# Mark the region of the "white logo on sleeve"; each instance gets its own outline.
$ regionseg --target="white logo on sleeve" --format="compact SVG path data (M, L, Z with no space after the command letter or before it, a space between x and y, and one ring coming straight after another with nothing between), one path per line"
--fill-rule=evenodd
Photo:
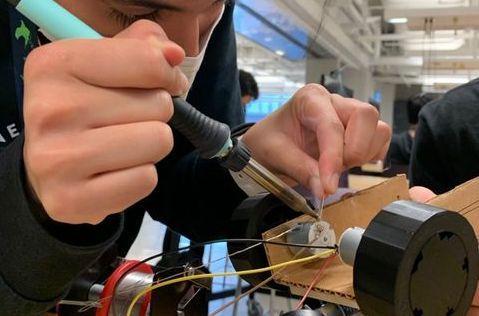
M1 128L0 129L0 143L7 143L7 141L12 140L20 135L15 123L13 123Z

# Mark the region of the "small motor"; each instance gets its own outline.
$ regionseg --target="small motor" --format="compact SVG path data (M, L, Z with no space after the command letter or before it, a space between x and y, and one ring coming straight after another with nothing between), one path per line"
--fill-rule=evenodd
M330 228L330 224L324 221L320 221L318 222L312 222L298 223L287 235L287 242L296 244L309 245L321 247L334 247L336 244L336 238L334 230ZM316 254L325 250L318 248L289 247L293 254L299 254L303 256L308 256Z
M467 220L459 214L428 205L405 201L397 201L384 208L371 222L365 230L360 228L350 228L342 234L339 244L339 254L343 262L354 267L354 290L358 304L363 314L370 316L388 315L437 316L465 315L469 307L476 289L479 270L479 260L477 239L473 229Z

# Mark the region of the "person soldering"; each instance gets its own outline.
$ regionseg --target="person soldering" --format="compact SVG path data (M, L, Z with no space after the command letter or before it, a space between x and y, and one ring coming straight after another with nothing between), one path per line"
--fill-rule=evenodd
M167 125L173 111L172 96L187 95L188 101L209 116L234 127L242 123L236 56L235 36L232 21L234 3L214 0L82 0L57 0L61 5L107 38L98 40L68 40L49 43L45 40L24 59L18 44L0 58L3 66L14 60L14 67L4 67L1 82L17 83L17 89L7 84L1 95L16 96L15 102L0 98L1 107L23 107L25 130L0 154L0 315L34 315L47 309L62 297L72 280L115 242L126 249L136 234L145 209L156 219L195 241L219 238L224 235L232 211L246 196L227 170L212 161L200 159L188 142ZM253 157L272 171L306 187L319 196L336 191L340 173L346 168L383 157L387 150L391 132L386 124L378 120L378 111L368 104L328 93L322 86L312 84L300 89L283 107L246 131L241 138L252 149ZM16 42L15 29L23 25L31 29L31 38L20 37L36 46L35 29L0 1L1 27L12 31L8 35Z

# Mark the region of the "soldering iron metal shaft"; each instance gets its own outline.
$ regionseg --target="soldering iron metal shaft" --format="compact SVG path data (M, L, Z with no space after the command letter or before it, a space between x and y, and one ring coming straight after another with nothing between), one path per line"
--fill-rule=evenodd
M315 218L318 218L319 214L311 208L305 198L276 176L252 158L251 157L248 163L242 171L260 185L282 201L293 210L306 214Z

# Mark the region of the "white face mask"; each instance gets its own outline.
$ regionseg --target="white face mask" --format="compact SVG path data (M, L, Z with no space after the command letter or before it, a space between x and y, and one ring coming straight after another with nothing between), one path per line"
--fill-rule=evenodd
M212 34L222 17L225 9L224 5L219 16L208 33L200 44L201 50L197 56L193 57L186 57L183 62L183 63L179 65L180 68L187 78L189 82L189 85L186 93L181 98L186 98L200 68L203 61L206 50Z

